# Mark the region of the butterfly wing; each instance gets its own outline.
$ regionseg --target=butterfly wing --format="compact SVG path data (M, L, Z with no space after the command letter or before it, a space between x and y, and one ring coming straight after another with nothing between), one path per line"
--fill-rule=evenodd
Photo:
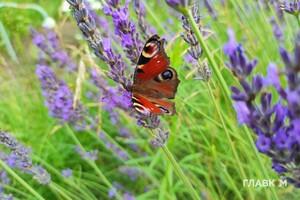
M164 50L164 40L161 40L156 34L147 41L144 47L140 57L135 72L134 77L133 92L133 100L135 109L143 114L147 113L151 113L159 115L164 114L175 114L175 104L167 99L173 99L175 96L179 82L176 71L169 66L169 59L166 54Z
M160 99L154 98L150 98L139 94L135 94L132 98L134 108L139 112L145 115L149 115L151 113L157 115L167 114L172 115L176 113L175 107L175 103L167 100Z

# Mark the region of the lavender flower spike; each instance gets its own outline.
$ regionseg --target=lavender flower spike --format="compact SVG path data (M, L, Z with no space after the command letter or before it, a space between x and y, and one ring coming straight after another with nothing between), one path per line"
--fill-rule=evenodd
M37 180L40 184L49 184L51 180L51 176L50 175L45 169L38 165L34 165L32 162L31 156L30 154L31 150L25 147L20 143L13 137L8 133L0 130L0 144L4 145L9 151L9 153L0 152L0 159L4 161L9 167L20 170L25 173L32 175L33 175L33 178Z
M51 62L53 62L62 68L66 68L69 71L73 71L73 72L77 70L77 66L76 65L71 59L66 51L65 52L61 46L60 48L58 37L56 33L51 30L46 30L48 34L43 34L33 29L31 29L32 40L34 44L38 47L40 51L39 54L44 57L41 58L47 57L45 56L47 55L51 60Z
M109 76L116 82L122 85L125 89L129 89L131 84L131 80L125 77L125 72L126 66L121 57L121 55L116 54L112 49L108 38L102 38L99 32L96 28L95 21L90 14L83 1L81 0L66 0L71 6L73 11L73 15L77 22L79 28L88 42L90 46L93 50L96 56L97 56L102 60L108 64L111 68ZM118 1L111 1L114 5L118 3Z
M145 20L145 14L146 16L144 4L139 0L134 0L134 9L138 17L138 24L141 34L142 35L144 40L147 40L149 38L156 32L153 27L150 27L148 23Z
M200 58L202 55L202 49L188 20L185 16L182 16L182 25L185 31L185 32L181 35L184 40L189 46L188 53L188 55L191 59L191 64L197 68L197 75L196 79L200 80L207 81L210 79L212 73L207 63L208 62L199 63ZM199 29L203 35L204 33L200 24L200 18L199 9L197 5L198 4L194 4L192 8L192 11L193 17L196 23L199 24Z
M58 80L56 76L52 70L48 66L44 65L37 65L36 73L41 83L42 91L45 98L45 103L49 110L50 115L55 118L59 119L62 123L67 122L73 125L77 128L84 128L85 124L83 114L83 108L80 104L75 108L73 108L73 95L68 87L65 82Z
M67 178L71 177L73 173L72 169L68 168L64 169L61 171L62 177L63 175L66 179Z
M285 66L284 73L279 74L275 64L269 64L267 77L263 77L259 74L251 77L251 72L254 66L254 62L248 60L242 49L241 45L236 45L232 37L227 45L226 52L230 60L228 66L238 78L242 89L232 86L232 97L235 101L235 108L238 115L239 122L245 124L253 130L257 135L256 147L262 153L268 156L272 159L272 168L285 179L296 187L300 187L300 174L299 161L300 155L299 151L300 147L300 105L299 101L300 97L300 84L299 71L300 61L299 57L300 53L300 33L295 42L295 51L293 56L288 53L285 49L280 48L280 53ZM270 87L274 87L280 98L279 101L273 103L272 98L272 93L266 90ZM280 82L279 75L285 75L288 85L285 89Z
M129 19L129 13L128 2L123 6L119 5L119 3L112 1L108 1L108 5L103 8L105 14L109 15L112 17L115 29L115 34L120 38L122 46L124 49L128 58L131 60L132 64L136 64L140 55L141 50L143 46L143 44L139 38L139 35L136 30L135 24L131 21Z
M76 145L75 150L79 155L80 155L82 159L93 161L96 161L98 158L98 150L84 151L81 147L77 146Z
M285 1L280 4L280 8L284 11L290 14L297 16L299 16L300 12L300 4L299 0L294 0L294 2L291 2Z
M169 136L169 132L167 131L165 131L159 128L155 136L151 141L152 146L158 148L156 147L160 147L164 146Z

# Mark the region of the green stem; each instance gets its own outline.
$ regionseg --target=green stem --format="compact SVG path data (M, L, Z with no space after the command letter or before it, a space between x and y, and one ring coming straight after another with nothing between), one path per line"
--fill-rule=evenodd
M0 159L0 163L1 167L2 167L13 177L33 195L36 199L41 200L46 200L38 193L29 185L19 176L13 171L15 170L13 170Z
M185 175L183 171L178 163L172 154L166 146L162 146L162 149L167 158L170 162L172 165L175 172L185 185L189 191L189 194L192 196L193 200L197 200L201 199L196 191L193 187L191 183ZM155 137L155 133L151 130L152 136Z
M94 161L89 160L85 159L85 160L95 171L104 183L110 188L114 187L112 185L102 172L97 166ZM67 125L66 124L67 131L73 140L84 152L86 151L85 149L80 142L76 136L71 128ZM117 192L116 197L119 200L123 199L122 198Z
M171 163L176 173L187 187L193 199L196 200L200 199L197 192L196 191L193 187L191 183L185 175L181 168L175 159L172 154L166 146L163 146L162 149L165 154L166 155L168 159Z
M233 143L227 128L225 122L220 108L215 98L211 87L209 82L206 84L208 88L209 94L213 102L215 109L216 107L217 114L220 120L226 135L227 139L229 143L234 156L238 164L239 170L243 179L245 179L247 178L245 173L241 165L240 164L241 162L238 155L236 151ZM250 199L255 199L249 188L248 191L249 189Z
M206 44L202 35L197 24L194 19L191 11L187 9L183 9L182 12L188 19L193 30L196 36L197 40L198 40L203 51L207 57L209 63L213 70L213 71L221 85L222 89L225 94L225 95L229 102L231 102L231 95L226 83L215 61L211 52Z
M299 15L295 15L297 21L300 28L300 18L299 17L300 15L298 14Z

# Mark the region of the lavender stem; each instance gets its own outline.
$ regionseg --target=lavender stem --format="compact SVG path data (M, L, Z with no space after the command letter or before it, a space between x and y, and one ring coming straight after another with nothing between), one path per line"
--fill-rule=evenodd
M191 24L191 26L196 36L197 40L198 40L203 51L206 55L211 66L219 81L227 99L231 102L231 95L226 83L217 65L211 53L209 52L211 52L206 44L202 35L194 19L192 12L186 8L185 8L182 13L182 14L186 16Z
M184 173L180 166L172 154L167 147L167 146L164 145L161 147L165 155L169 161L172 165L175 172L185 185L189 191L190 193L190 194L194 200L198 200L201 199L191 183ZM151 133L151 134L154 138L156 135L152 129L150 129Z
M0 166L3 168L13 177L23 186L30 192L34 195L36 199L41 200L46 200L38 193L29 185L19 176L13 171L15 170L13 170L0 159Z

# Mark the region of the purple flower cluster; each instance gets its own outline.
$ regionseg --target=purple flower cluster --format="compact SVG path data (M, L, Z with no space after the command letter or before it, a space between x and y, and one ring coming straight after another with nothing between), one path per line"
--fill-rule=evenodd
M99 133L99 137L105 144L106 148L110 150L121 160L126 160L124 161L128 160L128 154L120 148L111 142L109 140L103 132L101 132Z
M227 65L240 82L241 88L232 87L232 97L235 102L234 108L236 109L238 119L241 124L245 124L253 130L257 135L256 145L258 150L271 158L274 170L296 186L300 187L299 159L300 157L300 105L299 101L300 97L300 80L299 76L300 66L300 34L297 38L295 44L295 51L293 56L288 53L285 49L280 48L280 53L285 66L284 72L280 72L274 64L269 64L267 76L258 75L250 76L257 62L256 60L249 61L243 50L242 46L235 41L233 31L229 31L229 41L224 47L224 52L229 58L229 62ZM267 90L269 87L273 87L280 98L277 102L272 101L273 94ZM288 87L284 88L280 82L279 76L281 73L287 79Z
M283 33L281 28L280 25L279 25L274 17L272 17L270 21L271 25L272 25L273 33L273 34L278 41L281 42L283 41Z
M105 17L98 15L96 11L97 11L96 9L92 7L89 1L85 1L86 8L91 16L91 18L93 18L97 27L101 27L101 30L103 30L103 34L106 34L106 36L110 34L111 33L107 32L109 29L109 24L107 20L106 21Z
M65 168L67 169L63 169L61 172L62 176L66 178L70 178L73 174L73 170L69 168Z
M14 198L12 194L8 194L2 193L4 192L0 190L0 199L3 200L13 200Z
M98 158L98 150L84 151L81 147L77 146L76 145L75 150L79 155L80 155L82 159L93 161L96 161Z
M169 136L169 132L167 131L161 130L163 129L158 128L154 138L151 141L152 146L157 148L160 147L164 146Z
M130 179L132 181L136 181L139 176L141 175L141 172L138 168L134 167L122 166L124 167L120 167L119 170L121 173L127 175Z
M97 97L104 105L104 109L109 112L111 118L111 122L114 124L118 123L118 114L116 110L116 108L118 108L126 112L130 112L132 108L131 95L131 93L126 90L125 89L118 86L113 87L113 86L108 85L107 81L105 79L101 74L99 70L95 69L91 69L93 70L90 70L90 79L91 81L99 90Z
M109 38L103 38L99 32L96 28L96 23L88 8L86 6L83 1L79 0L67 0L72 7L73 15L77 22L77 24L81 31L96 55L110 66L110 70L109 77L119 84L123 86L124 89L129 90L132 81L125 76L126 65L123 61L121 55L114 52L112 48L111 43ZM112 5L118 4L118 1L110 1Z
M140 31L140 32L142 36L145 41L157 32L156 31L154 28L149 26L150 25L146 23L145 18L146 14L144 4L139 0L134 0L134 9L137 15L138 19L138 24Z
M135 200L135 198L130 192L126 191L125 192L124 189L123 185L120 184L115 182L114 184L113 182L113 187L109 189L108 194L109 199L114 199L117 193L117 191L123 190L124 192L123 197L122 196L123 200Z
M78 129L82 129L86 127L86 123L84 119L84 110L81 104L78 104L75 109L73 106L73 95L71 91L64 81L59 80L56 76L52 69L45 65L37 65L36 73L41 83L42 93L45 98L45 103L49 110L51 116L58 119L63 123L67 122L74 126Z
M98 93L100 97L100 101L104 104L104 109L109 112L110 117L111 121L114 125L118 124L118 127L122 127L121 123L120 125L119 115L116 109L117 108L131 114L132 110L131 93L117 86L116 87L110 86L98 70L94 69L90 71L90 79L94 85L98 88L100 92ZM127 139L132 140L134 139L134 136L125 128L120 128L119 133L120 136ZM140 152L140 150L136 144L133 143L129 145L131 149L137 152ZM112 147L114 145L107 145L108 147Z
M7 171L0 171L0 199L7 200L13 200L13 198L12 194L6 194L4 190L3 186L9 185L11 181L6 172Z
M51 176L50 175L45 169L38 165L34 165L32 162L31 155L31 150L25 147L20 143L13 137L8 133L4 131L0 131L0 144L1 144L8 149L8 153L0 152L0 159L4 161L9 167L20 170L25 173L33 175L33 178L37 180L40 184L49 184L51 180ZM8 183L7 178L4 182ZM4 180L3 178L2 181Z
M188 61L192 63L193 66L197 68L197 76L196 78L201 80L208 81L211 76L211 71L206 62L200 63L199 62L200 57L201 59L202 53L202 49L190 24L188 20L185 16L182 16L182 25L185 31L181 36L189 46L188 52L187 57L188 55ZM192 8L192 13L196 23L200 24L200 18L199 9L197 4L194 4ZM199 25L199 30L203 33L201 34L206 34L202 31L202 27Z
M45 62L46 57L49 56L47 57L51 60L51 64L52 63L58 64L57 65L62 68L66 68L69 71L75 71L77 68L76 64L72 61L67 52L61 47L60 48L58 37L56 33L51 30L45 30L46 34L44 34L40 33L35 30L32 29L31 31L33 43L39 48L40 52L39 51L40 57L40 62Z
M285 1L280 4L280 8L287 13L297 16L299 16L300 12L300 1L298 0L293 0L293 2L289 1L291 0L287 0Z
M93 69L89 71L90 73L90 79L93 84L100 90L100 100L105 104L105 108L107 111L111 111L115 108L119 108L125 111L129 111L132 107L131 97L131 93L126 90L125 89L118 86L114 87L109 85L105 79L98 70L94 69Z
M140 55L141 50L143 46L143 44L139 38L139 35L136 30L135 24L131 21L129 19L129 12L128 7L129 1L126 2L124 6L120 5L119 1L118 1L111 0L107 1L107 6L104 6L103 10L105 14L111 16L113 20L113 22L115 29L115 34L120 38L122 46L123 47L128 58L131 60L132 64L136 65L137 62Z

